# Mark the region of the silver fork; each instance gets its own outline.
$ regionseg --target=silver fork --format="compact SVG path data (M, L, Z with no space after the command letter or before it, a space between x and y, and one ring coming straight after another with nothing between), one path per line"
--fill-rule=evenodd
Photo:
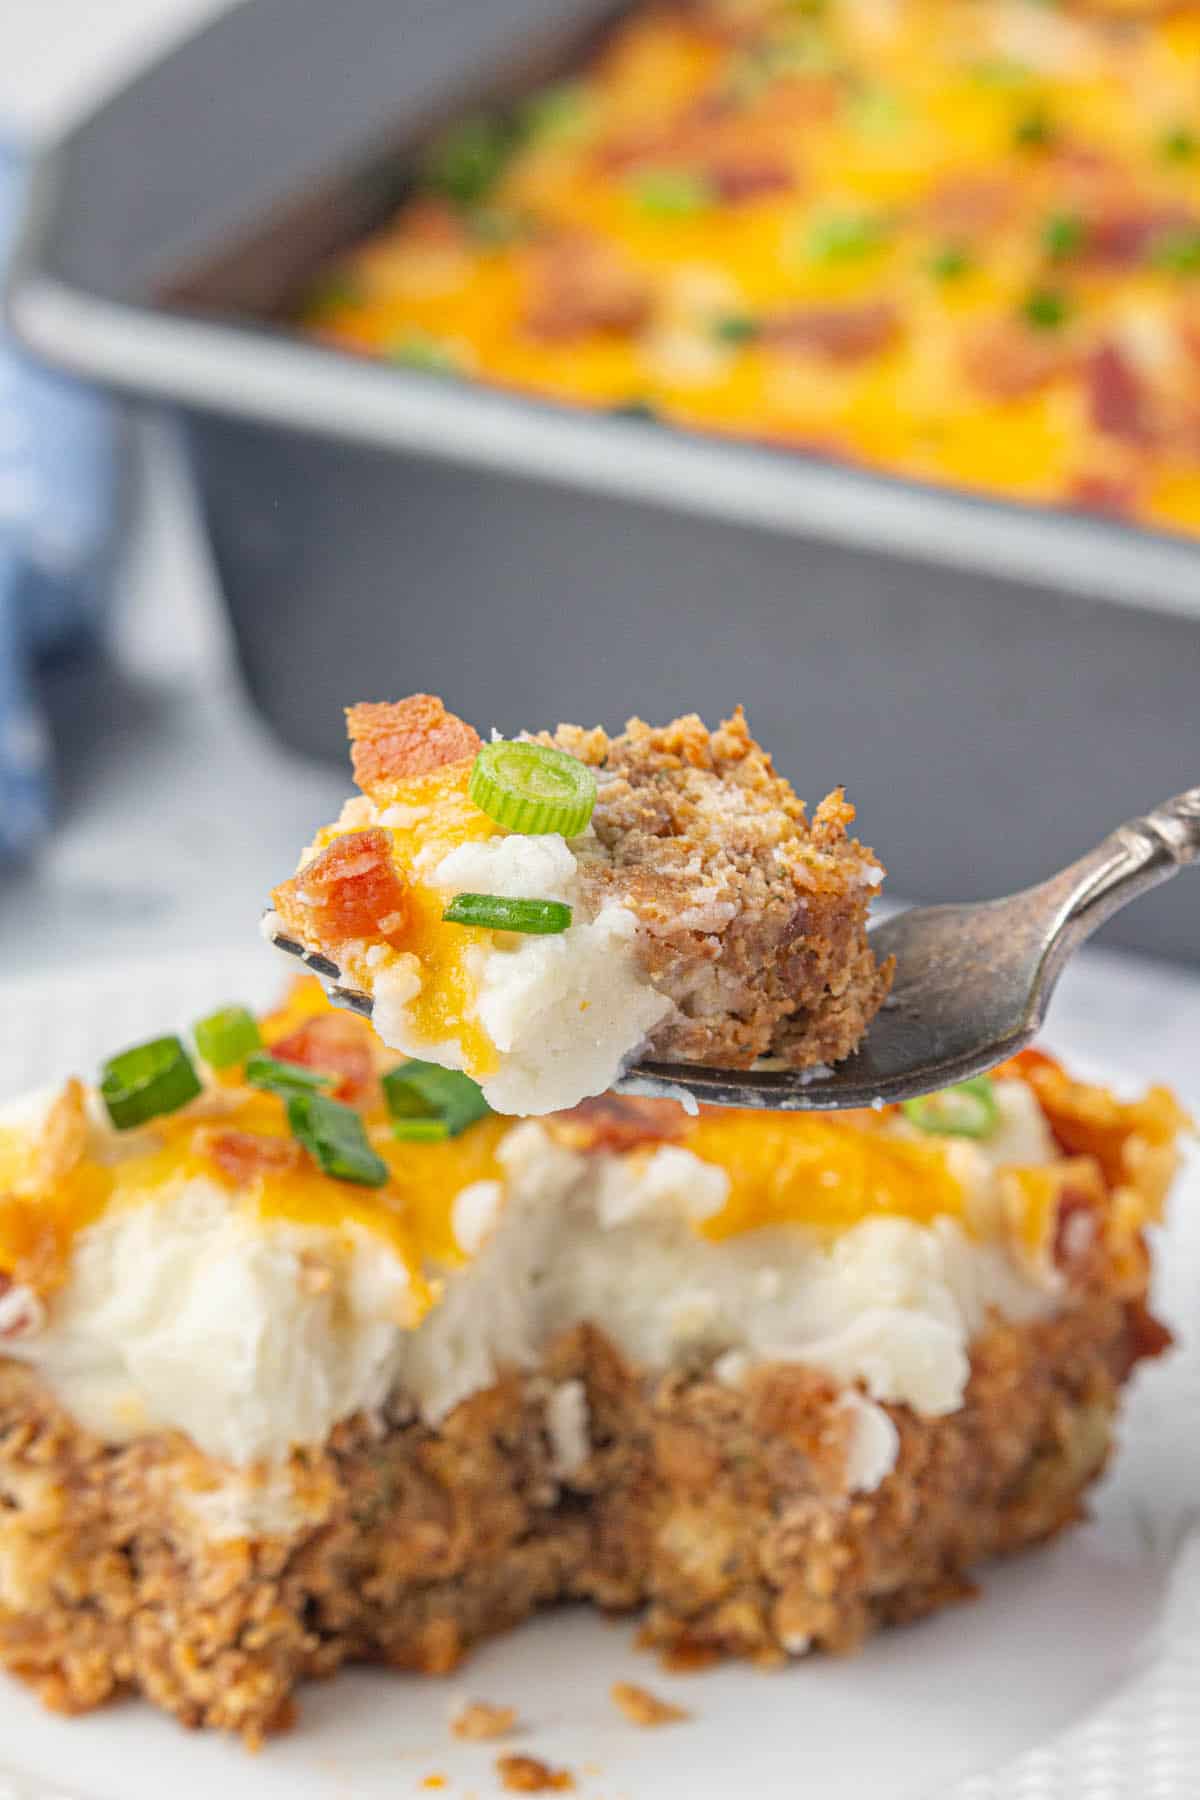
M831 1111L897 1102L944 1088L985 1072L1030 1042L1042 1024L1054 987L1069 957L1114 913L1200 858L1200 787L1192 788L1111 832L1098 847L1043 883L1001 900L915 908L888 919L869 934L878 958L896 957L896 975L891 995L857 1052L831 1070L797 1071L760 1067L738 1072L690 1064L637 1063L615 1085L618 1092L762 1109ZM273 936L276 947L299 957L327 981L334 1001L370 1017L371 998L342 985L337 965L286 937Z

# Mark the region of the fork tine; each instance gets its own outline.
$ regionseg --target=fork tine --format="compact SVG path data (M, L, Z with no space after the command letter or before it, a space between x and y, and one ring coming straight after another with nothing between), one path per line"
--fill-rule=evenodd
M271 932L268 941L276 948L302 962L325 982L333 984L327 990L332 1001L367 1018L372 1017L373 1003L371 997L359 991L342 985L340 968L329 958L320 953L309 950L300 942L282 934Z

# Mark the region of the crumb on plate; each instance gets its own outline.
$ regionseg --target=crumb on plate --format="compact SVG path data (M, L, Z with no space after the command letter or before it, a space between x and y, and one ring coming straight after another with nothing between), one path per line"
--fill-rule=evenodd
M687 1720L691 1715L685 1708L663 1699L644 1687L629 1682L615 1682L611 1689L611 1699L632 1725L649 1728Z
M556 1769L535 1757L523 1754L506 1754L496 1758L496 1769L505 1791L520 1793L573 1790L575 1785L573 1776L568 1769Z
M452 1718L451 1729L454 1736L461 1739L477 1741L497 1739L511 1734L517 1723L517 1709L510 1706L498 1706L482 1701L473 1701L465 1704Z

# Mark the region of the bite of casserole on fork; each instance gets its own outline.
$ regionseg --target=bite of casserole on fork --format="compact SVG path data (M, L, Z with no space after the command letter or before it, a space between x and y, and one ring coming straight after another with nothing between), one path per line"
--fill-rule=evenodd
M797 1070L836 1062L854 1050L887 993L891 969L878 967L866 937L867 909L885 873L872 852L849 835L855 812L839 788L822 800L812 817L752 735L740 708L714 732L693 714L656 728L634 718L618 736L574 726L487 743L433 696L418 694L396 703L358 704L347 712L355 776L361 791L303 852L297 873L275 890L265 929L318 959L317 971L370 998L376 1029L393 1048L472 1075L497 1111L541 1115L605 1090L635 1056L742 1069L768 1055Z

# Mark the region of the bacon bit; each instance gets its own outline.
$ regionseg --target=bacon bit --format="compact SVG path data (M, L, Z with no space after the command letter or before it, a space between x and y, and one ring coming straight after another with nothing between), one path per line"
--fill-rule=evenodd
M685 1708L664 1700L643 1687L625 1682L616 1682L610 1690L613 1702L632 1724L642 1727L651 1728L687 1720L692 1716Z
M499 1706L476 1700L464 1706L451 1722L452 1733L457 1738L474 1741L494 1740L508 1735L515 1729L518 1717L516 1708L509 1706Z
M1117 157L1109 150L1068 138L1062 137L1054 140L1049 147L1048 154L1058 173L1094 182L1111 182L1124 179L1124 173Z
M544 250L535 266L533 292L524 318L527 331L542 340L562 342L593 333L630 334L648 321L652 303L651 289L643 276L624 262L609 245L581 236L564 237Z
M666 161L676 161L692 147L692 135L682 120L666 128L656 126L639 128L597 146L593 160L598 172L616 174L630 173L648 164L661 164Z
M1085 473L1075 478L1065 495L1068 502L1081 510L1113 518L1129 518L1136 510L1140 486L1132 475Z
M1028 1047L1018 1052L991 1071L993 1079L1002 1079L1012 1077L1027 1079L1034 1071L1048 1070L1060 1075L1064 1074L1063 1066L1060 1061L1049 1053L1037 1047Z
M1007 400L1028 397L1069 373L1076 362L1072 348L1053 334L1036 332L1014 318L994 321L968 338L963 349L964 371L980 390L996 399Z
M747 439L750 443L772 450L782 450L791 454L824 460L851 463L857 460L853 451L844 443L831 436L817 436L798 430L794 431L782 427L769 431L756 433ZM729 431L726 435L741 435ZM719 427L708 427L716 432Z
M404 237L413 237L425 244L456 247L468 242L468 233L462 212L448 201L432 196L413 199L404 210Z
M509 1754L497 1758L495 1766L502 1785L506 1791L519 1792L569 1791L575 1788L574 1776L566 1769L556 1769L529 1755Z
M763 329L763 341L782 350L822 356L837 362L854 362L876 354L889 346L899 334L901 321L897 308L890 302L881 300L837 305L798 308L768 320Z
M929 220L934 229L952 238L961 236L970 237L990 233L1006 223L1012 216L1020 191L1011 178L999 175L975 174L950 177L939 185L929 197L927 204Z
M1197 227L1197 215L1188 208L1179 206L1159 207L1124 207L1100 214L1089 222L1087 234L1080 252L1082 259L1092 264L1115 269L1127 268L1143 262L1164 238L1176 232L1190 232Z
M1067 1157L1090 1158L1098 1165L1108 1189L1115 1189L1130 1178L1126 1155L1139 1145L1166 1152L1163 1162L1164 1181L1173 1165L1172 1148L1177 1134L1191 1123L1169 1090L1155 1086L1136 1101L1122 1101L1109 1090L1073 1080L1054 1059L1023 1051L1022 1056L1032 1058L1020 1071L1034 1092L1060 1149Z
M1099 345L1088 357L1085 369L1085 380L1090 420L1096 430L1135 445L1147 445L1153 436L1147 388L1134 364L1118 346L1110 342Z
M677 1141L685 1134L687 1119L682 1107L675 1101L604 1094L584 1101L571 1110L553 1115L549 1122L554 1135L564 1144L580 1152L621 1154L644 1146Z
M1126 1303L1126 1322L1130 1333L1134 1361L1157 1358L1173 1346L1175 1341L1173 1333L1150 1310L1143 1299L1139 1297Z
M756 114L758 121L765 125L788 125L819 122L831 118L842 103L845 91L836 76L815 72L799 73L776 79L757 103Z
M360 703L347 709L347 723L355 778L360 788L374 797L377 789L387 795L397 783L435 770L447 764L474 757L482 742L472 726L447 710L440 698L426 694L416 694L394 703Z
M409 918L408 892L392 861L390 835L381 827L340 835L273 894L274 901L286 921L297 914L304 920L304 934L315 943L336 946L354 939L381 938L390 943L401 941Z
M1179 344L1186 359L1200 370L1200 303L1193 296L1178 306L1175 320Z
M706 165L705 174L715 193L722 202L732 205L791 190L795 184L792 168L784 157L773 157L768 153L738 155L731 153L713 159Z
M51 1105L45 1117L33 1155L32 1177L35 1187L42 1189L50 1187L70 1173L82 1160L87 1149L88 1127L83 1086L77 1078L71 1077Z
M283 1038L269 1045L272 1056L338 1078L332 1093L337 1099L359 1101L373 1086L377 1072L370 1031L365 1021L346 1013L331 1012L314 1017Z
M247 1186L260 1175L283 1174L300 1167L303 1157L302 1147L292 1138L274 1137L236 1129L198 1133L198 1146L216 1165L221 1174L235 1187Z

